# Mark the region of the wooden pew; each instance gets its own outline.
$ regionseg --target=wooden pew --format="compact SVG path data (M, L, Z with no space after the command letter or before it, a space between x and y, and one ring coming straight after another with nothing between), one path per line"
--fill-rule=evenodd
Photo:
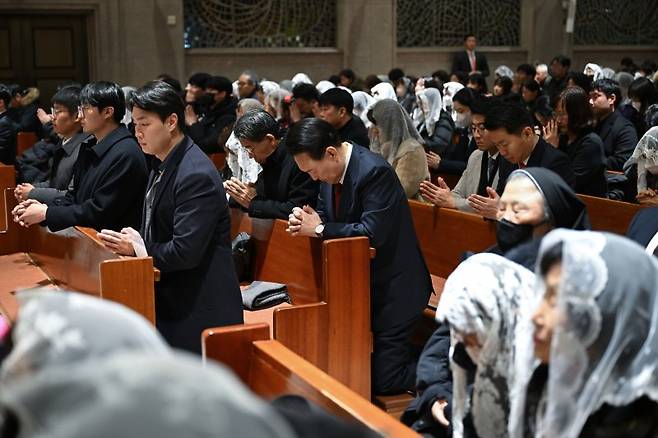
M370 329L370 249L367 237L327 240L304 237L292 237L285 231L287 223L281 220L252 219L237 209L232 214L232 236L243 230L250 233L254 246L253 279L286 284L292 300L292 306L282 306L255 312L245 311L245 321L272 321L272 337L367 399L370 397L370 357L372 350L372 335ZM268 314L267 318L252 318L253 314Z
M269 339L269 327L263 324L216 328L203 331L203 351L204 357L222 362L233 370L255 393L264 398L271 399L281 395L294 394L302 396L312 401L330 413L350 421L356 421L389 437L418 436L415 432L393 419L361 396L296 354L279 341Z
M32 132L17 132L17 145L16 156L19 157L27 150L31 148L39 140L36 134Z
M21 227L12 220L10 212L16 204L13 192L15 180L13 167L0 166L0 183L3 198L0 204L0 261L6 281L11 280L13 270L20 269L25 273L26 269L31 269L30 278L40 279L39 284L49 284L90 294L102 298L118 302L140 313L150 321L155 324L154 283L157 274L151 258L129 258L119 256L108 250L98 241L94 230L78 227L70 228L54 233L41 226L33 226L28 229ZM15 320L18 307L14 293L16 288L35 286L34 283L21 283L20 278L16 278L13 287L0 290L0 310L9 321Z
M586 204L592 227L592 229L599 231L605 231L622 235L625 235L632 219L637 212L644 207L643 205L583 195L578 195L581 200Z

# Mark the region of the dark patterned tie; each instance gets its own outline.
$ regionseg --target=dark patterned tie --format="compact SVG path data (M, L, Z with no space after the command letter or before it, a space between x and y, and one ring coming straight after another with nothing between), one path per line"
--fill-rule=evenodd
M159 170L157 175L148 190L145 197L145 204L144 237L145 242L150 240L150 228L152 212L153 203L155 195L155 189L156 185L160 182L162 174L162 170Z
M337 216L339 208L342 189L342 183L338 183L333 185L333 200L334 212L334 216Z

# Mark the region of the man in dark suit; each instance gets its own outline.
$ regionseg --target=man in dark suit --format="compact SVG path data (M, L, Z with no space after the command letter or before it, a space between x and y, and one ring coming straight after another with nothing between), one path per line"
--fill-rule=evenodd
M250 217L287 219L292 208L307 205L315 207L318 193L318 183L312 180L307 173L300 171L285 145L278 122L270 114L263 110L252 110L243 115L234 125L234 134L252 158L263 167L254 188L234 178L225 182L224 187L231 198L247 211Z
M228 78L221 76L214 76L206 81L205 95L198 100L196 107L209 107L204 113L199 115L195 113L194 106L188 105L185 115L185 121L188 126L189 135L200 148L208 154L220 151L219 138L223 131L228 129L236 120L237 99L232 94L232 83Z
M148 176L144 154L129 131L120 123L125 111L125 100L121 88L115 83L101 81L87 84L81 92L79 113L84 133L94 134L81 145L74 172L74 187L63 196L57 197L49 206L29 198L17 206L13 212L15 220L25 227L44 222L53 232L76 225L98 229L105 228L119 230L125 227L137 227L140 222L142 201Z
M409 338L428 301L432 288L430 277L418 243L405 193L394 171L382 157L364 148L340 141L338 134L327 122L317 119L307 119L294 124L287 136L287 146L301 170L310 174L312 178L322 182L316 211L309 207L294 209L289 218L289 230L292 235L312 236L327 239L346 237L367 236L377 253L371 264L371 323L374 341L372 364L372 387L375 394L403 392L414 388L416 361L413 355Z
M553 147L535 133L533 121L529 113L518 105L507 103L499 103L490 107L486 114L484 126L487 131L488 138L498 149L504 160L500 161L499 180L496 193L501 194L504 189L507 178L512 171L516 169L530 167L543 167L551 170L560 176L570 186L574 189L576 180L572 165L567 155Z
M354 102L350 93L342 89L336 87L325 91L320 97L319 103L320 107L320 118L330 123L338 131L341 141L346 141L359 146L368 147L370 142L368 135L368 131L361 119L353 115Z
M455 53L453 60L452 69L451 73L462 72L469 74L475 72L479 72L485 77L489 77L489 69L486 56L482 53L475 51L477 43L476 37L472 34L467 34L464 39L464 44L465 50L460 52Z
M596 131L603 143L607 169L614 171L623 171L623 165L631 156L638 142L637 133L633 124L617 110L622 95L618 82L611 79L604 78L594 82L590 94L590 101L594 115L597 121Z
M241 294L232 259L230 239L230 216L224 191L218 174L213 164L198 146L182 132L180 124L184 119L184 102L172 87L161 81L154 81L136 91L131 98L130 104L138 141L146 153L155 156L161 163L151 172L144 204L144 211L140 234L131 228L124 228L120 233L104 229L98 235L108 248L120 254L153 257L154 264L161 272L160 281L156 283L156 324L158 329L173 347L201 353L201 334L204 329L224 325L239 324L243 322Z
M559 55L554 57L550 65L550 71L551 77L545 82L544 89L544 93L549 97L551 106L554 108L557 102L557 100L560 94L567 86L567 75L569 71L571 63L571 59L563 55Z
M13 165L15 161L16 149L16 127L10 117L8 111L11 98L11 91L5 86L0 84L0 162L9 165Z
M658 257L658 207L648 207L640 210L634 217L631 222L627 231L627 237L635 241L642 246L646 248L647 252Z

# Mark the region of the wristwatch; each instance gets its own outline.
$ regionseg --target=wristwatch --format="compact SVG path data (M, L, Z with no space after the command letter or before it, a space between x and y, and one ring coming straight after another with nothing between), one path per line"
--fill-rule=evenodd
M314 230L317 237L323 237L323 233L325 225L321 223L322 224L317 225Z

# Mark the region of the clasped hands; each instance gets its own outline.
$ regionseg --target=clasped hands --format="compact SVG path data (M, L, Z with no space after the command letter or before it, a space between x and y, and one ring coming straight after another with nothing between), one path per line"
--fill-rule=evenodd
M19 203L12 211L13 221L24 227L28 227L32 225L41 223L46 219L47 205L41 203L33 199L27 199Z
M248 209L252 200L256 197L257 193L255 187L244 183L233 177L232 178L224 182L224 188L229 195L239 204L244 208Z
M318 214L314 209L307 205L302 208L297 207L293 208L292 212L289 216L287 232L288 232L293 236L300 236L317 237L316 232L316 227L322 223L322 221Z

